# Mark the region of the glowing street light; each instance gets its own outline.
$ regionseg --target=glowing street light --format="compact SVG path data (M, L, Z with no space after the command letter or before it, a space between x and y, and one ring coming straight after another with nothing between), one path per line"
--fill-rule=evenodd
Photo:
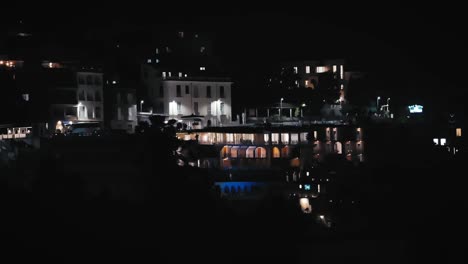
M282 118L282 103L284 99L285 98L281 98L280 101L280 108L279 117L281 121Z
M143 108L142 108L144 101L145 100L141 100L140 103L140 112L143 112Z

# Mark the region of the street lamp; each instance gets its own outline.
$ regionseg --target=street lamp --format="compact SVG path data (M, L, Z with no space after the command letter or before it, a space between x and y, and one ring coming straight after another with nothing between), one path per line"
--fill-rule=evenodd
M281 98L280 101L280 107L279 118L281 121L282 117L282 103L284 99L285 98Z
M303 117L303 108L306 107L306 104L304 103L301 105L302 107L300 110L301 117ZM308 172L307 173L308 175Z
M377 97L376 106L376 112L379 112L379 100L382 98L379 96Z
M141 100L140 103L140 112L143 112L143 108L142 108L144 101L145 100Z

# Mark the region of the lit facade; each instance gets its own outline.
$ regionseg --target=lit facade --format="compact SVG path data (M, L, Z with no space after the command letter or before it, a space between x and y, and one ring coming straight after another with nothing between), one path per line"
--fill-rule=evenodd
M148 90L147 92L152 108L154 114L159 114L167 116L171 119L179 119L184 116L197 115L202 119L202 127L209 125L215 126L230 123L232 116L231 95L232 83L229 78L201 77L185 77L185 74L177 74L174 78L172 73L166 72L162 72L148 65L144 65L142 78Z
M318 126L309 128L279 127L268 130L243 128L227 128L195 131L178 133L177 137L181 140L194 140L198 139L198 143L204 145L212 145L220 155L216 165L202 161L200 166L225 169L238 168L252 169L259 168L267 169L272 168L298 167L303 168L310 166L315 162L322 162L327 155L339 155L349 161L362 162L366 159L364 151L365 146L362 128L347 126Z

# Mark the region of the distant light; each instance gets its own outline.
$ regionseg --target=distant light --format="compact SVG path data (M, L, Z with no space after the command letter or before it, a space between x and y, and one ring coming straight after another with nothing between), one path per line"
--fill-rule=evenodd
M433 141L436 145L439 145L439 139L438 138L434 138Z
M160 62L159 59L156 59L155 62L158 63Z
M377 100L380 100L382 98L379 96L378 95Z
M187 77L187 74L185 74L184 77Z
M204 67L200 67L200 71L205 71L207 69Z
M408 105L409 112L412 113L422 113L423 111L423 106L421 105L410 105L409 107Z
M320 217L319 215L320 219L324 220L325 219L324 215L320 215Z
M53 63L49 62L49 68L52 68L53 67Z
M304 186L304 190L310 190L311 188L310 184L305 184Z
M153 61L151 59L147 59L147 63L151 63Z
M321 188L320 187L320 183L319 185L318 183L317 188L318 193L320 193Z
M446 145L446 139L445 138L441 138L440 141L440 145L442 145L442 146Z
M4 61L2 60L0 60L0 65L3 65L4 63Z
M309 171L307 171L306 174L306 176L309 176Z
M285 99L283 98L279 99L282 101Z
M68 124L71 125L73 124L73 121L69 121Z
M334 200L329 200L330 203L334 202L332 201Z
M141 100L140 103L143 104L144 102L144 100Z
M300 183L299 188L302 189L302 185Z
M117 83L114 79L114 81L112 81L112 84L116 84Z
M304 103L303 102L302 107L306 107L306 104Z

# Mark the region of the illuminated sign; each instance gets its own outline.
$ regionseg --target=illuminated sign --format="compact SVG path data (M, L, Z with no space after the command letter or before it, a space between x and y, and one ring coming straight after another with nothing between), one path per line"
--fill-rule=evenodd
M304 186L304 190L310 190L311 188L310 184L305 184Z
M422 113L423 111L423 106L421 105L410 105L412 106L408 106L409 112L412 113Z

